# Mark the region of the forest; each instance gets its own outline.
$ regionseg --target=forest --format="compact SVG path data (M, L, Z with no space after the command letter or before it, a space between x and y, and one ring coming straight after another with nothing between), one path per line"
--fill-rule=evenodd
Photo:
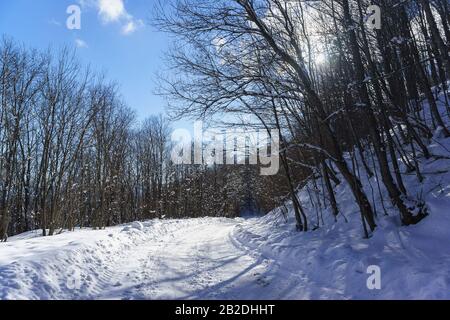
M250 194L251 189L256 189L256 168L200 165L177 166L172 163L170 156L172 146L170 121L164 116L154 116L140 123L136 120L132 110L126 105L119 93L117 84L110 82L102 75L80 65L73 51L66 48L59 51L40 52L26 48L5 37L0 47L1 89L0 163L1 167L0 191L0 237L5 240L10 236L41 228L44 236L57 234L66 229L72 230L76 227L102 228L127 222L156 218L171 218L209 216L237 216L243 206L256 196L260 197L259 205L268 210L274 204L269 200L261 201L265 196L263 190Z
M304 232L320 228L298 196L298 189L312 184L310 201L318 208L331 208L334 220L342 214L340 200L335 193L336 185L347 184L359 209L363 231L367 238L377 230L376 211L385 210L375 203L373 194L387 195L389 203L405 226L419 224L430 213L427 204L404 184L404 174L414 175L420 184L425 178L420 159L442 159L427 148L438 137L448 137L450 58L450 3L446 0L328 0L316 1L256 0L175 0L161 2L154 7L153 27L172 36L175 44L167 54L167 69L177 72L161 72L159 93L167 98L169 114L138 121L120 93L120 86L106 76L80 63L71 48L44 51L32 49L5 36L0 45L0 239L40 228L43 236L52 236L66 230L91 227L97 229L138 220L213 216L236 217L247 211L266 213L290 201L294 209L297 231ZM281 169L276 176L260 176L258 166L196 165L174 165L169 157L173 146L171 121L182 118L199 119L223 128L244 127L279 132ZM370 25L372 13L367 9L374 5L380 9L380 29ZM370 195L363 187L361 174L376 178Z

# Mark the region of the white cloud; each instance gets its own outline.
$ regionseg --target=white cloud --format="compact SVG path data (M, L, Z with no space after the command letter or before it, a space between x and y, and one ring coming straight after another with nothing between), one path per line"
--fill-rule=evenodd
M75 44L77 48L88 48L88 46L86 42L81 39L75 39Z
M144 26L144 22L140 19L133 17L126 9L124 0L78 0L78 2L82 7L87 8L89 7L98 9L98 14L101 20L104 24L117 23L121 25L121 35L129 35L133 33Z
M144 25L143 21L142 20L138 20L132 19L130 21L125 24L122 28L122 34L127 35L131 34L133 33Z
M104 22L109 23L107 22L112 22L117 21L123 18L128 16L123 0L98 0L99 14Z

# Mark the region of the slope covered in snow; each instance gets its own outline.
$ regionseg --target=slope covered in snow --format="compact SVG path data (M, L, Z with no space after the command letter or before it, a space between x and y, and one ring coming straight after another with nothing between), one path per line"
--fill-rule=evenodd
M350 217L348 223L342 221L309 233L297 233L277 210L263 218L237 219L209 218L165 221L157 220L110 228L98 231L84 230L43 238L31 233L15 237L8 243L0 245L0 299L312 299L431 298L450 299L450 279L448 267L450 261L448 229L450 225L447 212L438 210L419 225L406 228L398 227L398 218L393 216L379 218L379 229L371 239L363 239L359 221ZM369 290L365 284L369 276L366 272L368 265L380 265L382 273L382 290ZM436 205L444 206L448 196L437 196L432 190L428 196L436 199ZM347 192L343 188L341 196ZM289 213L288 220L293 220Z
M421 183L414 172L403 176L409 195L426 203L429 215L417 225L407 227L402 226L398 212L394 210L386 191L380 182L381 198L377 188L376 176L369 178L361 171L360 175L366 194L372 195L371 201L377 213L376 221L378 226L374 233L369 239L365 239L359 211L348 185L343 183L335 187L336 195L341 213L335 222L330 208L318 208L311 198L316 196L323 197L321 190L315 189L311 183L299 191L298 195L308 214L312 225L318 227L316 231L300 234L295 231L295 220L293 210L289 202L284 210L280 207L261 219L244 222L234 230L233 237L250 252L257 252L260 256L275 262L265 275L272 280L282 278L291 283L292 290L284 290L283 286L273 288L275 296L282 298L321 299L326 298L343 299L450 299L450 139L440 139L438 130L429 149L433 156L429 159L420 158L420 166L424 179ZM369 266L378 266L381 271L381 290L368 290L366 284Z

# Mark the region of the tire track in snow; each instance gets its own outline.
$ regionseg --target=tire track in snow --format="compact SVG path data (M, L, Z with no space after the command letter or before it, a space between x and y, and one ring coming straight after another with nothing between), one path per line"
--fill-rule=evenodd
M242 297L239 282L252 283L257 287L265 287L258 280L255 272L250 272L255 268L260 268L258 261L231 243L229 236L231 232L237 224L236 220L220 219L206 219L197 224L185 225L177 229L172 229L155 243L145 243L129 250L116 267L117 272L109 278L109 283L100 290L105 293L98 298L108 299L229 299Z

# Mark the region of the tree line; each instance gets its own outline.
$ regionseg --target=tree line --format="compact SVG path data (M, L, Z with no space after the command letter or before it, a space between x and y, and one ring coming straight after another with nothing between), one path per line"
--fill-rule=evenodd
M156 218L174 218L206 216L237 216L248 203L261 203L259 210L267 210L274 206L269 200L254 200L253 197L271 199L262 190L249 193L249 189L256 190L262 181L254 181L255 171L242 166L236 167L194 165L188 166L174 166L169 156L172 146L170 121L162 116L154 116L140 123L122 99L117 85L89 68L81 66L71 49L40 51L27 48L5 37L0 44L0 239L6 240L8 234L13 235L32 230L41 229L44 236L58 234L61 230L88 227L99 228L137 220Z

